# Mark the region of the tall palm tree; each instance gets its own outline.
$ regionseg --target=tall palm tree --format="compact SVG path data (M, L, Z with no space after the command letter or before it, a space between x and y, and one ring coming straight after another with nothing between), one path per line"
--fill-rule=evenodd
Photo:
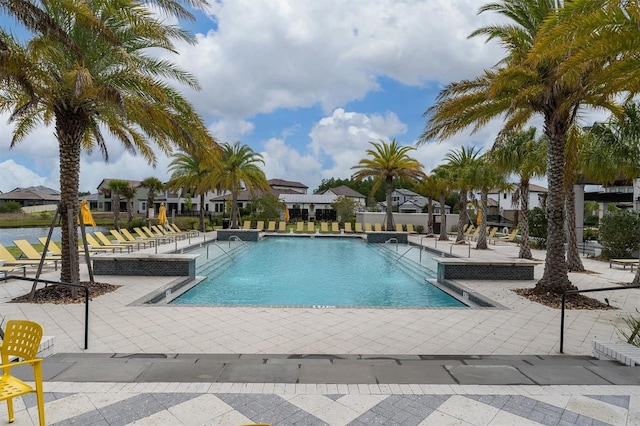
M156 177L147 177L142 182L140 186L147 189L147 208L146 217L149 218L150 209L154 208L154 204L156 193L160 191L164 188L164 184Z
M114 228L120 232L119 220L120 206L120 196L125 193L130 186L129 182L123 180L111 179L108 184L109 191L111 192L112 204L112 208L114 219Z
M531 127L527 130L509 135L494 146L490 153L491 159L498 169L508 174L512 173L518 176L518 180L514 201L519 201L519 215L518 220L522 236L520 244L519 258L532 259L532 255L529 243L529 227L528 220L530 183L530 179L544 176L546 169L546 141L544 137L536 138L536 128Z
M222 150L221 159L214 171L214 181L219 189L231 192L232 198L230 228L238 228L239 220L238 195L243 187L250 191L268 191L270 187L265 175L261 168L257 165L260 163L264 164L264 160L260 154L253 151L249 146L236 141L233 145L225 142L221 145Z
M126 207L128 219L129 224L133 219L133 200L137 191L136 188L129 183L125 189L121 191L121 195L126 199Z
M465 241L463 230L465 225L469 220L467 213L467 203L469 191L473 189L473 174L474 168L478 166L479 150L472 146L470 147L461 147L456 150L449 151L445 156L446 163L452 180L452 186L459 191L458 210L459 210L458 221L458 227L456 243Z
M193 88L199 88L195 79L169 61L150 56L153 51L174 51L174 40L194 42L190 35L176 27L158 22L153 12L138 0L88 0L77 2L71 0L67 2L42 1L38 13L47 15L47 28L36 27L31 39L24 43L4 31L0 32L0 77L1 81L0 112L9 112L11 121L15 124L11 146L19 145L38 125L53 123L59 146L62 219L62 250L61 282L75 282L79 280L78 264L69 260L79 255L76 240L77 225L75 220L79 212L78 188L81 151L99 150L108 161L108 150L103 131L122 143L129 152L139 153L153 165L157 161L149 141L154 141L161 151L169 153L174 145L187 147L192 145L213 143L205 125L184 97L165 81L169 78ZM29 23L30 14L22 15L20 11L37 9L36 2L24 1L11 2L7 0L0 5L20 21ZM181 4L183 0L159 0L151 2L167 16L190 17L189 13ZM185 0L191 7L207 4L202 0ZM50 37L49 28L56 28L54 32L62 37ZM9 7L10 2L22 7L18 11ZM83 14L75 13L78 6ZM77 7L67 8L71 3Z
M612 94L592 77L598 75L607 58L596 58L573 71L581 78L565 79L559 73L559 69L571 54L570 48L551 51L539 50L533 56L533 48L544 24L546 32L553 27L558 12L556 5L562 9L563 3L555 0L500 0L481 7L480 12L493 11L507 18L509 22L488 26L475 31L471 36L486 36L489 40L496 39L506 49L505 56L496 66L473 79L449 84L438 95L436 103L426 111L428 121L420 140L423 143L433 138L446 139L472 125L476 130L495 118L503 117L504 125L499 135L498 140L516 131L522 130L534 115L542 115L544 122L544 132L548 142L547 161L547 172L549 192L546 204L548 224L547 252L543 277L536 283L535 292L558 294L575 287L569 281L564 253L565 198L564 189L565 148L568 131L574 123L582 106L593 106L617 110Z
M440 165L433 169L429 176L435 188L437 188L440 207L440 224L439 241L447 241L448 237L446 219L445 203L446 195L451 191L451 172L446 165Z
M205 230L204 212L205 206L205 196L207 192L215 189L215 182L211 181L214 174L214 158L209 151L203 150L194 151L192 153L180 152L175 153L168 169L171 173L170 180L163 186L167 189L184 194L193 194L199 196L199 230L204 233Z
M361 160L353 169L357 170L352 177L357 180L361 180L368 177L372 177L376 179L372 190L374 193L383 181L386 185L386 230L393 230L392 196L394 179L412 179L417 180L425 177L422 164L408 155L409 151L416 149L410 146L399 146L394 138L389 144L380 139L380 142L370 142L373 148L366 151L369 157Z

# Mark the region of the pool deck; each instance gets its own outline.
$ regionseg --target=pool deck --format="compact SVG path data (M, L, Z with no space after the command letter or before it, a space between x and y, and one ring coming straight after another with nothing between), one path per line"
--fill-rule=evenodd
M132 302L171 282L171 277L100 276L98 280L124 286L91 302L89 350L83 350L83 305L38 305L6 303L31 288L29 282L13 281L0 285L1 314L5 318L26 318L42 323L46 335L55 336L55 355L45 361L48 424L237 424L262 421L277 424L475 424L640 424L640 369L590 358L592 340L617 340L615 328L624 326L622 318L640 305L640 291L634 290L591 294L621 309L604 311L566 311L565 355L559 355L560 311L530 302L507 290L533 286L535 281L465 281L460 284L497 302L500 308L462 309L457 308L417 309L140 306ZM634 279L631 271L584 257L584 265L591 273L570 274L571 281L581 289L613 286ZM517 258L518 246L500 242L486 251L471 249L471 258L492 260ZM16 403L16 425L33 424L38 415L29 396ZM439 242L437 247L466 257L468 247ZM0 405L0 425L7 421L5 404ZM543 263L535 267L535 278L542 277ZM534 258L544 261L544 252L534 250ZM420 244L420 236L410 236L410 241ZM43 278L57 279L54 271ZM422 240L433 248L434 239ZM199 238L212 240L213 233ZM174 249L173 243L159 249Z

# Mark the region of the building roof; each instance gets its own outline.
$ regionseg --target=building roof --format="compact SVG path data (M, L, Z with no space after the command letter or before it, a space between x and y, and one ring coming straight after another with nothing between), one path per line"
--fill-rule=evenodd
M547 193L548 189L538 185L531 183L530 182L529 187L530 192L538 192ZM494 188L488 191L489 194L499 194L505 192L505 191L497 189L498 188ZM519 184L515 183L512 185L516 186ZM507 191L510 192L512 191Z
M278 198L286 203L293 204L330 204L334 202L337 197L336 195L328 194L296 194L281 194Z
M341 196L353 198L362 198L366 199L366 197L360 193L345 185L340 185L340 186L329 188L319 194L327 194L329 191L338 196Z
M308 189L308 186L307 186L300 182L283 180L284 179L269 179L268 182L270 186L280 186L291 187Z
M264 191L257 191L242 190L238 194L237 200L242 202L249 201L258 197L264 196ZM268 192L277 198L282 194L300 194L300 192L294 190L288 189L277 189L271 188ZM211 202L230 201L232 200L232 195L231 191L226 193L210 199Z
M402 188L398 188L393 191L401 194L405 196L407 196L416 197L420 195L408 189Z
M98 188L107 188L109 184L110 181L115 180L121 180L129 183L132 187L136 188L140 186L142 183L142 181L133 180L121 179L109 178L105 178L107 179L103 179L97 187Z
M35 200L60 201L60 192L54 189L42 186L33 186L35 187L20 188L16 188L6 193L0 194L0 199L7 200Z

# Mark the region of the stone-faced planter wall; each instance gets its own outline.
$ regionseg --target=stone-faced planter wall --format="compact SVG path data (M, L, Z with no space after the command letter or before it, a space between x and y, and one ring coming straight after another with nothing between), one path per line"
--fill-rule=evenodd
M449 279L497 280L534 280L534 267L539 263L523 259L519 259L498 261L475 260L460 258L436 258L438 264L437 279L439 283Z
M236 236L244 241L258 241L259 237L260 231L256 230L232 229L221 229L217 231L217 240L222 241L228 241L232 236Z
M194 254L147 254L134 253L130 254L117 254L96 256L92 259L93 263L93 275L143 276L186 276L194 278L196 270L196 258L200 255Z
M394 231L386 232L373 232L366 232L367 242L372 243L384 243L390 239L393 238L397 239L398 243L403 244L408 244L408 232L392 232Z

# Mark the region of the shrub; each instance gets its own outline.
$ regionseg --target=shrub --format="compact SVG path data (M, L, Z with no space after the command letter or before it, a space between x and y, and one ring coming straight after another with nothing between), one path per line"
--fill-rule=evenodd
M21 211L22 206L18 202L14 201L8 201L0 203L0 213L17 213Z
M133 228L147 226L147 222L146 219L142 218L135 218L126 224L127 231L128 230L133 232Z
M629 330L618 329L618 332L621 337L623 337L626 342L640 348L640 319L638 319L630 316L623 319L627 326Z
M535 207L528 212L528 220L530 237L533 241L534 248L542 249L546 249L547 231L547 219L543 210L539 207Z
M604 215L600 222L599 233L599 241L603 248L604 253L610 258L626 258L631 257L633 252L637 250L640 245L640 216L636 212L625 210L610 211Z

